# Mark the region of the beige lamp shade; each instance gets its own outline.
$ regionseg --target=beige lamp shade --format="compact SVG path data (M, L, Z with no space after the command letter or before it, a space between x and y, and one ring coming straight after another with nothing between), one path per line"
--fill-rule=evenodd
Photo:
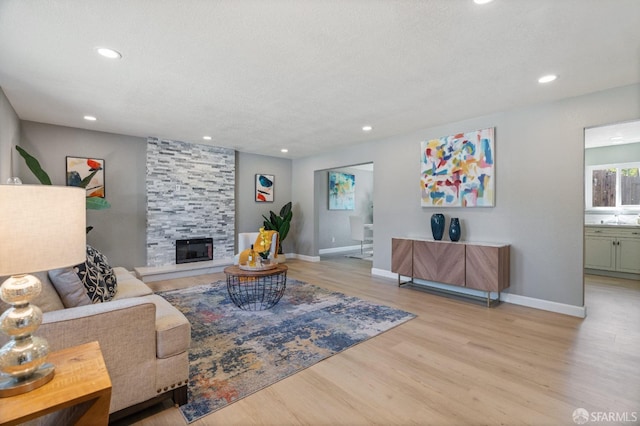
M65 267L82 263L86 257L86 192L83 188L45 185L0 185L0 276L29 273Z

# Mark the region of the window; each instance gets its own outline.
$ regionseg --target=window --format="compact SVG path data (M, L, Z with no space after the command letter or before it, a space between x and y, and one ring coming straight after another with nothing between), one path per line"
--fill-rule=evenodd
M639 167L631 167L629 168L622 168L620 173L621 191L621 203L623 206L628 205L640 205L640 182Z
M589 209L617 209L624 208L640 210L640 163L624 163L620 164L600 165L587 167L586 192L586 207Z

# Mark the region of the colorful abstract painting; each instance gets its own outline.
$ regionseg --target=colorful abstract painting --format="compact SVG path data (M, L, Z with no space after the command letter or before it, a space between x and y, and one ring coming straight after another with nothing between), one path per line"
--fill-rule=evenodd
M355 176L351 174L329 171L329 210L353 210L355 207Z
M105 198L105 179L104 171L105 161L101 159L92 158L74 157L66 156L66 174L67 186L84 186L86 189L87 197L98 197Z
M255 202L273 202L274 198L274 175L262 174L256 174L255 193Z
M438 206L443 207L493 207L495 202L495 177L494 128L487 128L467 133L461 133L440 138L423 141L421 145L421 206L426 207Z

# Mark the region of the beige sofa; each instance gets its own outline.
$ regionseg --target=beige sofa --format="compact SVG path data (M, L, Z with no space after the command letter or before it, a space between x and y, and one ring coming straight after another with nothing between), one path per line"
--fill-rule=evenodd
M46 272L33 274L40 278L44 289L33 302L44 311L42 326L34 334L46 338L52 351L98 340L112 383L112 395L110 407L110 419L115 420L166 398L172 398L178 406L187 402L187 384L189 372L188 349L190 342L190 324L183 314L161 297L153 294L149 287L124 268L112 268L117 278L117 292L111 301L106 302L66 308ZM0 314L9 306L0 301ZM4 344L6 336L0 334L0 344Z

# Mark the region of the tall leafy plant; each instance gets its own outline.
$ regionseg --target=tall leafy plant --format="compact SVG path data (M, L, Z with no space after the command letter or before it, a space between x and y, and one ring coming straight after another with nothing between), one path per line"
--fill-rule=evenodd
M263 215L264 221L264 229L278 231L280 243L279 245L278 254L283 254L282 243L286 237L290 229L290 224L292 217L292 203L289 202L280 209L279 215L270 210L270 218Z
M42 184L47 185L52 185L49 175L43 170L38 160L22 148L19 146L15 146L16 149L24 159L28 167L31 171Z

